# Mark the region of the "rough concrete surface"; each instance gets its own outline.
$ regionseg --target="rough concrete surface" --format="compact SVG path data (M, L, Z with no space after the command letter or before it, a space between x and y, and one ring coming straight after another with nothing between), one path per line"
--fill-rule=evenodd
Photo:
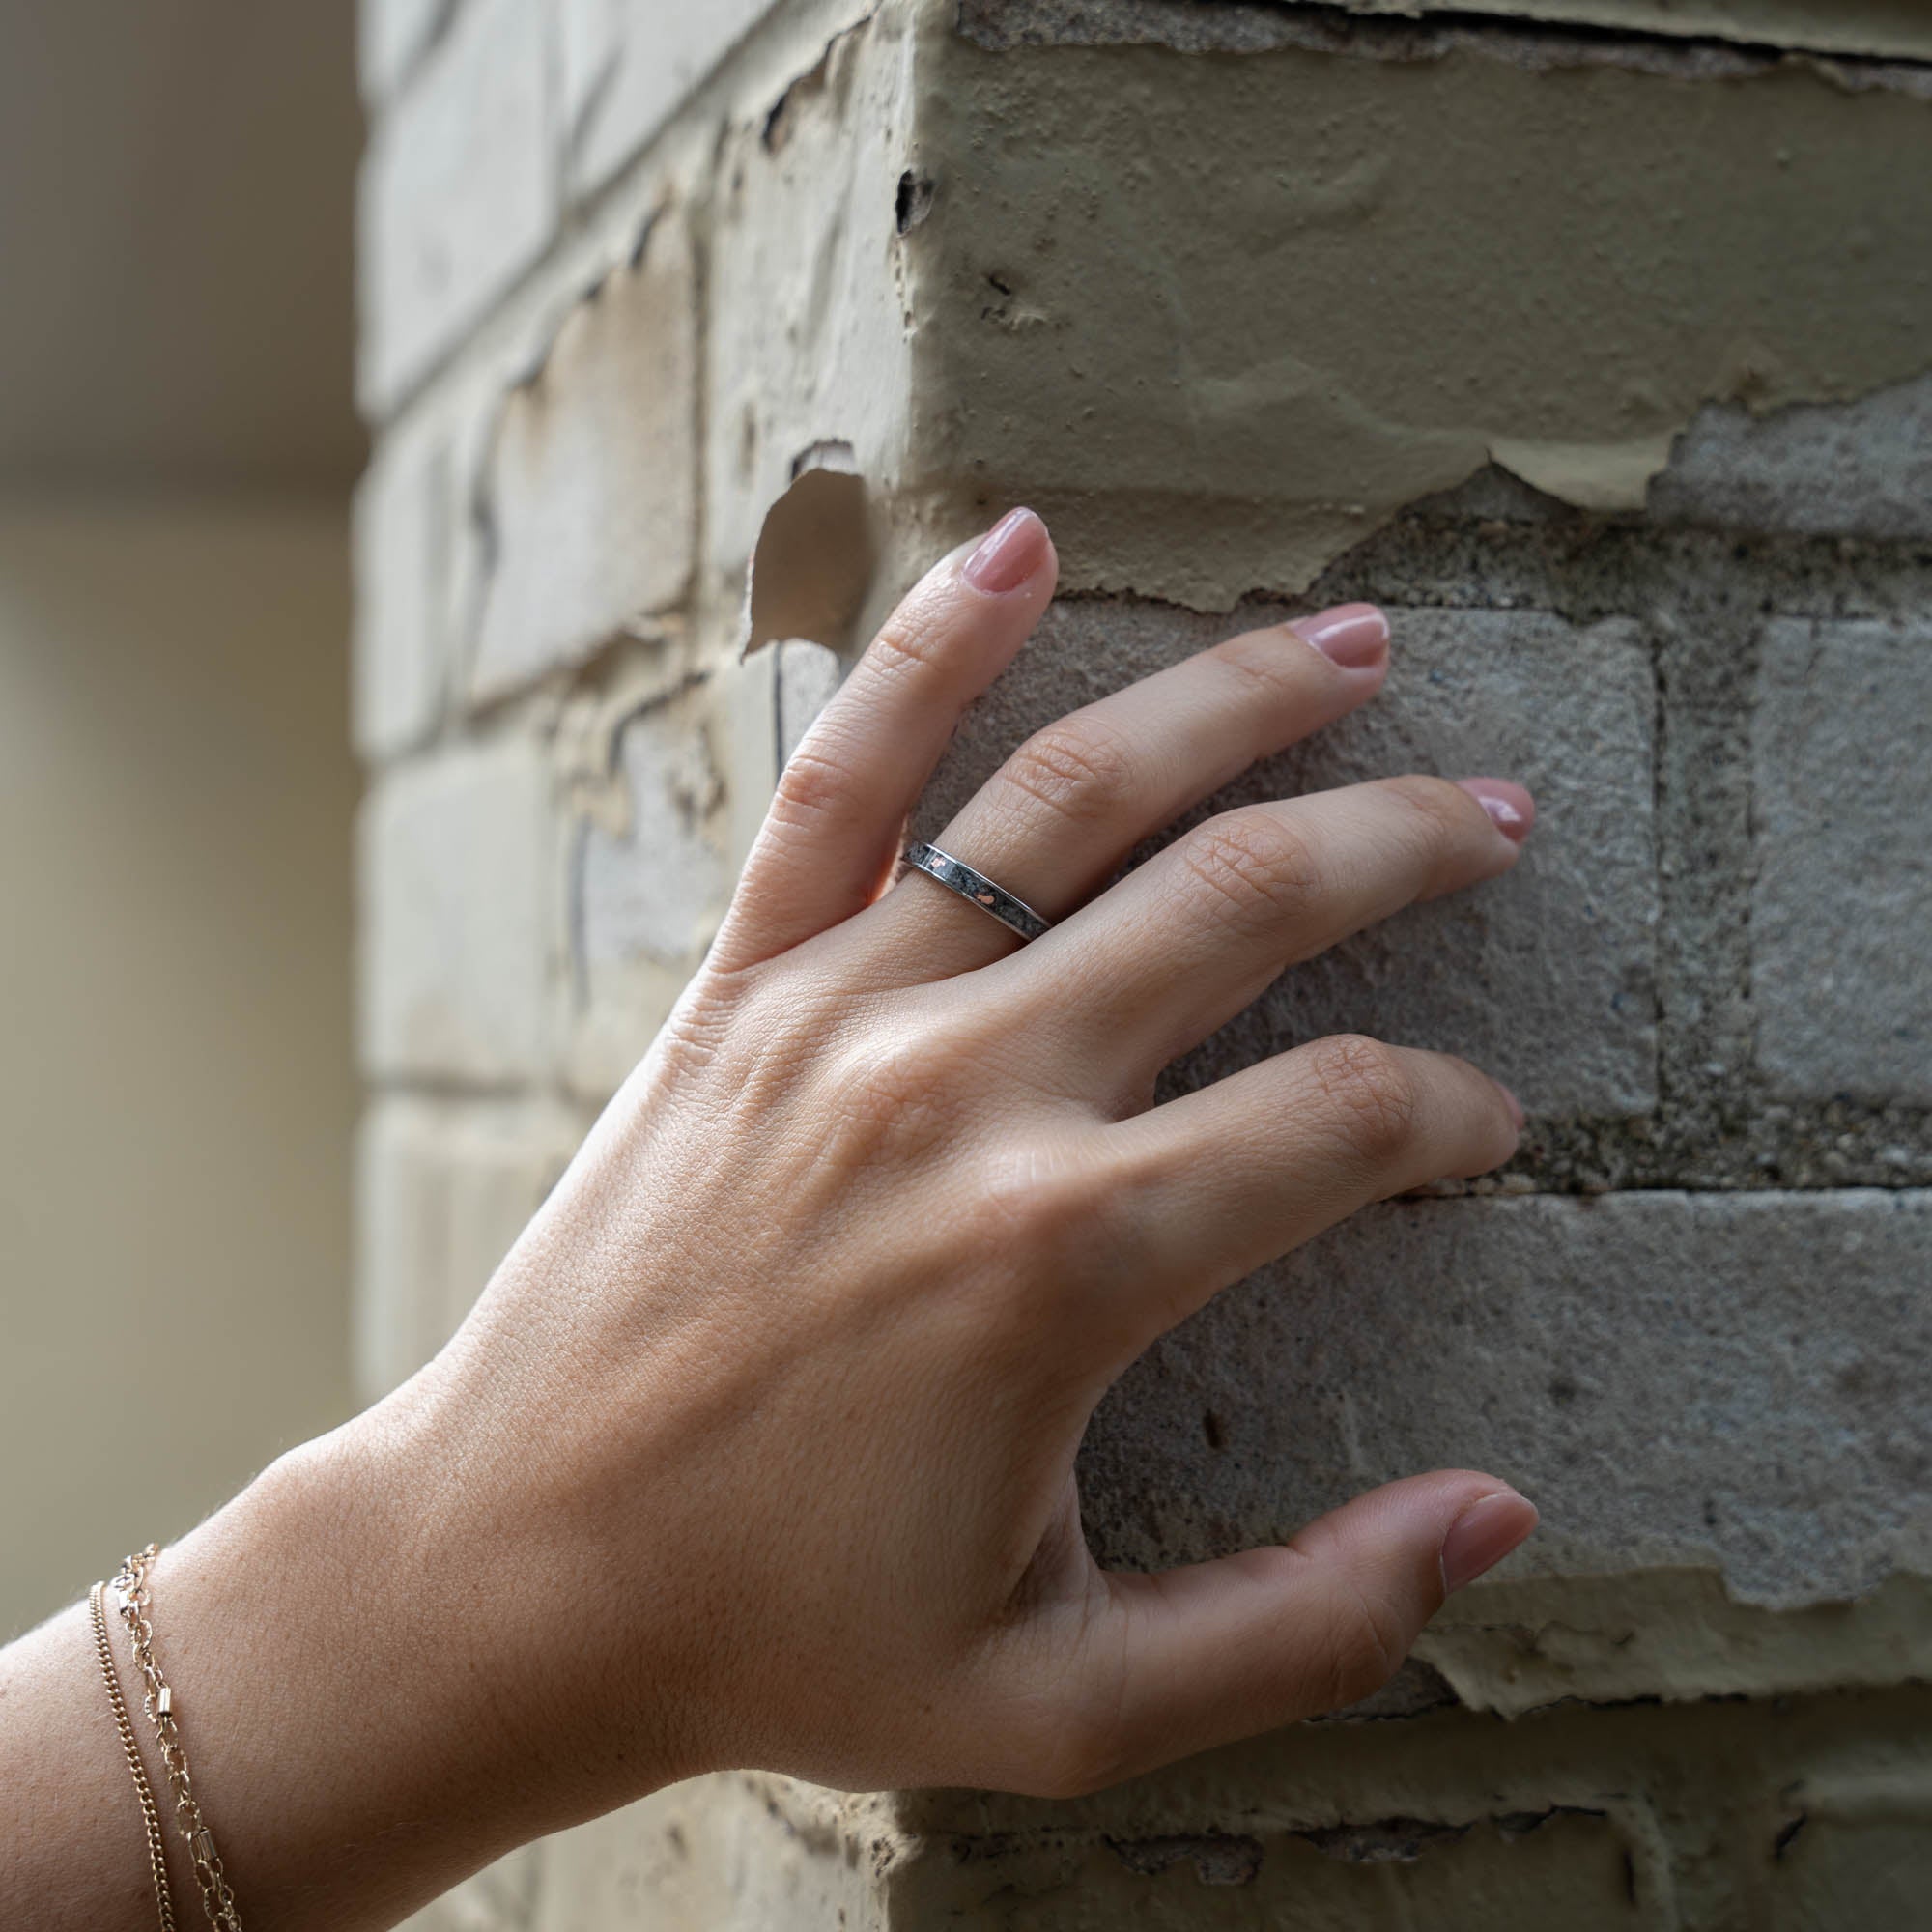
M1356 1491L1422 1468L1469 1465L1513 1480L1541 1506L1543 1528L1506 1574L1607 1572L1657 1565L1713 1566L1741 1601L1786 1606L1861 1595L1899 1570L1932 1575L1932 1305L1926 1291L1932 1195L1858 1191L1814 1196L1625 1194L1594 1202L1553 1197L1400 1204L1370 1210L1217 1299L1129 1371L1097 1414L1082 1462L1089 1528L1109 1557L1144 1567L1281 1538Z
M1662 520L1753 530L1859 536L1894 541L1932 539L1932 378L1922 377L1837 406L1797 405L1758 417L1741 405L1706 407L1678 440L1669 468L1652 484L1648 506Z
M1634 625L1613 621L1579 631L1541 611L1394 611L1391 678L1382 695L1362 712L1253 772L1214 801L1215 808L1409 771L1518 777L1540 798L1540 824L1524 859L1507 879L1411 910L1286 975L1260 1003L1180 1068L1187 1084L1216 1077L1255 1058L1328 1032L1360 1031L1470 1056L1517 1089L1528 1108L1550 1115L1643 1113L1655 1101L1652 687L1649 658ZM919 835L931 838L1027 733L1061 714L1231 633L1281 620L1285 609L1246 605L1232 623L1122 599L1057 603L1021 658L967 718L918 815ZM1283 650L1308 648L1284 635Z
M1033 500L1062 530L1070 587L1138 591L1216 609L1258 587L1293 590L1408 500L1451 486L1492 459L1548 492L1587 507L1634 508L1701 404L1737 397L1755 409L1864 394L1932 364L1923 236L1932 214L1932 102L1901 81L1854 90L1803 64L1741 61L1711 79L1662 55L1637 65L1603 38L1522 56L1480 34L1409 43L1443 30L1382 24L1359 51L1277 50L1206 57L1157 45L1022 45L996 52L954 39L918 119L918 169L934 184L930 213L908 237L919 392L936 403L912 473L929 489Z
M1785 620L1766 627L1753 723L1756 865L1751 896L1752 992L1758 1064L1780 1089L1805 1097L1932 1102L1932 623L1837 624Z

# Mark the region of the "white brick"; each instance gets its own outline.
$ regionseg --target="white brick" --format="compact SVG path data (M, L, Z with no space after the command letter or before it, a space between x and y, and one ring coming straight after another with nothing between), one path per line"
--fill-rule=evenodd
M597 1098L615 1089L648 1045L721 921L732 885L729 792L719 735L725 727L708 689L700 687L645 707L624 725L618 743L621 815L586 823L575 850L573 893L577 1017L570 1056L574 1087Z
M369 759L388 758L422 742L433 732L441 715L448 680L447 585L452 500L448 452L439 433L414 429L382 443L356 493L355 526L354 723L357 749Z
M1752 992L1758 1063L1777 1086L1795 1095L1932 1102L1932 858L1925 832L1932 818L1932 624L1780 622L1765 631L1753 731L1757 868L1752 889Z
M555 228L558 208L557 141L550 117L548 9L532 0L469 0L405 93L376 126L361 179L361 389L366 408L383 414L541 252Z
M471 696L486 700L585 655L684 597L694 569L696 509L696 316L692 242L682 218L668 212L652 224L639 258L619 268L569 314L540 372L508 399L491 467L486 505L496 546L471 679Z
M588 193L647 142L683 100L775 3L770 0L560 0L561 70L565 111L572 137L571 185L573 193Z
M534 746L512 744L455 753L383 780L365 807L361 830L361 1023L363 1063L375 1076L501 1084L539 1077L549 1066L551 971L554 951L552 781Z
M357 23L357 46L363 97L373 104L391 92L427 48L440 21L462 0L360 0Z
M358 1146L357 1224L359 1245L354 1321L356 1387L363 1400L374 1400L414 1373L449 1338L561 1173L581 1135L573 1118L540 1108L461 1107L403 1096L380 1101L363 1123Z

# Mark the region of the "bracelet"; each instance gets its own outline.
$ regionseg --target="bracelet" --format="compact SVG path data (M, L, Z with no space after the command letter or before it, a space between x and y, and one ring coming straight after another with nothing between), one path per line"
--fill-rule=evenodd
M117 1731L131 1773L143 1819L161 1932L176 1932L171 1896L166 1872L163 1837L154 1795L142 1762L120 1686L112 1655L102 1605L104 1585L98 1581L90 1591L89 1602L94 1636Z
M149 1605L148 1574L159 1551L152 1542L145 1549L127 1558L113 1580L120 1612L129 1631L135 1665L144 1683L143 1707L155 1728L177 1811L177 1824L188 1845L208 1921L221 1932L242 1932L242 1920L213 1840L195 1799L175 1715L171 1689L164 1681L154 1652L152 1624L146 1612Z

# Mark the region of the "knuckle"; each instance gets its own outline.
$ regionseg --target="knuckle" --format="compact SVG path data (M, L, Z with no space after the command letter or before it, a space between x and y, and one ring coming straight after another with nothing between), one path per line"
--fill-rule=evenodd
M1446 846L1463 838L1470 828L1473 800L1448 780L1427 775L1411 774L1381 781L1385 793L1407 810L1422 839L1431 846Z
M1136 761L1119 733L1092 719L1065 718L1050 724L1026 741L1010 758L1004 774L1007 782L1062 818L1083 823L1110 820L1136 786Z
M1304 702L1308 690L1307 667L1321 661L1286 624L1265 631L1243 634L1214 646L1207 655L1225 668L1250 689L1250 694L1272 709L1284 704ZM1291 641L1294 648L1284 648Z
M902 607L887 619L875 636L867 654L869 668L888 678L924 678L935 673L943 651L943 628L930 623L928 611Z
M817 824L837 815L850 793L850 775L842 762L828 753L808 743L799 747L784 766L775 793L773 813L781 823Z
M1308 838L1264 812L1240 811L1224 814L1186 836L1179 847L1181 865L1233 924L1245 929L1269 929L1304 916L1325 888L1321 860Z
M1326 1682L1327 1709L1339 1711L1371 1695L1388 1683L1403 1661L1406 1646L1387 1608L1342 1577L1332 1594L1324 1639L1327 1656Z
M1367 1165L1381 1166L1402 1155L1415 1135L1419 1101L1416 1082L1401 1055L1386 1043L1365 1036L1346 1035L1322 1039L1309 1049L1311 1072L1319 1092L1331 1107L1336 1125L1352 1154Z

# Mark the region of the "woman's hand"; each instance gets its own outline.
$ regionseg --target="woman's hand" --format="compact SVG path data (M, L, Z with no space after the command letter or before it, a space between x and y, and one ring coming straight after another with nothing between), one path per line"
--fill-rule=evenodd
M1507 1094L1463 1063L1356 1038L1321 1040L1157 1108L1155 1075L1293 963L1406 903L1507 871L1533 810L1507 782L1407 777L1222 814L1101 891L1134 846L1247 765L1372 697L1384 675L1385 628L1362 607L1234 639L1056 724L1024 745L938 841L1059 923L1030 945L923 874L892 881L903 824L962 710L1016 653L1052 593L1055 558L1038 519L1016 512L973 554L940 564L895 615L790 763L711 959L448 1349L356 1422L290 1455L157 1562L152 1613L202 1803L246 1917L299 1931L384 1925L512 1845L707 1767L769 1766L856 1789L944 1782L1063 1795L1358 1698L1385 1679L1439 1602L1527 1535L1535 1511L1494 1477L1440 1471L1378 1489L1275 1547L1155 1577L1102 1573L1082 1539L1073 1460L1092 1409L1134 1356L1220 1288L1372 1200L1505 1160L1520 1121ZM83 1610L75 1606L0 1654L0 1741L23 1775L0 1788L0 1917L54 1926L139 1925L153 1907ZM171 1839L177 1898L195 1896L181 1844Z
M1290 1544L1155 1577L1101 1572L1081 1536L1074 1453L1102 1392L1151 1341L1226 1285L1369 1202L1506 1160L1521 1120L1509 1094L1463 1062L1354 1037L1320 1040L1167 1105L1151 1106L1156 1074L1293 964L1405 905L1506 872L1533 817L1527 794L1501 781L1402 777L1215 816L1102 892L1130 850L1245 767L1373 697L1386 669L1386 626L1363 606L1235 639L1053 724L1023 746L936 841L1060 923L1031 945L924 875L894 876L905 821L963 709L1016 654L1052 594L1056 558L1039 520L1017 511L976 553L939 565L895 614L791 760L709 963L449 1350L400 1398L412 1455L501 1525L486 1574L465 1580L497 1677L536 1708L543 1753L567 1756L592 1807L672 1773L754 1764L855 1788L949 1782L1064 1795L1359 1698L1383 1681L1445 1596L1520 1543L1536 1513L1493 1476L1440 1471L1385 1487L1312 1524Z

